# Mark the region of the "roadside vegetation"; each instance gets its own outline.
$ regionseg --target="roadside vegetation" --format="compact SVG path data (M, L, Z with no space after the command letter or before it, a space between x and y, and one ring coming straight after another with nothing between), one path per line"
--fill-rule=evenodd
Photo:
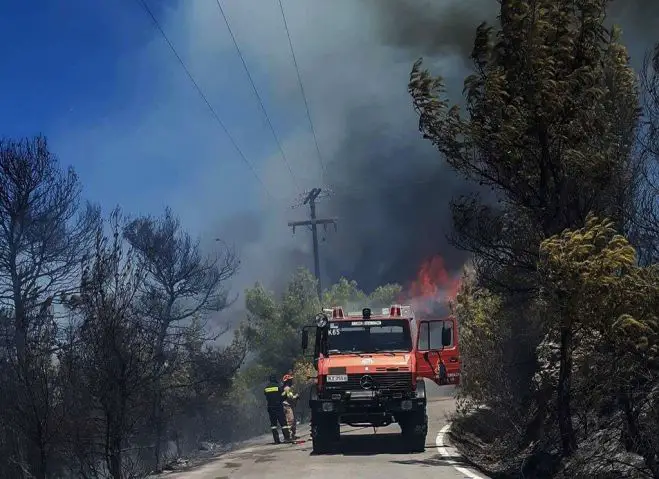
M473 74L465 79L464 103L453 107L445 99L442 79L423 69L421 60L414 65L408 89L420 118L419 129L457 173L491 190L491 195L453 199L454 244L474 255L456 299L464 370L453 437L467 457L496 477L659 477L659 266L659 44L648 56L640 73L631 68L620 30L606 25L607 0L525 2L502 0L498 25L481 25L476 31L472 56Z
M206 321L229 304L228 282L238 268L238 260L229 249L214 257L206 257L169 209L160 217L126 217L117 209L103 215L99 208L81 201L81 185L73 169L62 169L43 137L0 141L0 407L0 477L15 478L76 477L137 477L162 466L172 454L181 454L198 446L200 440L219 437L224 412L219 406L246 354L245 340L237 336L225 348L214 347Z
M276 296L257 283L242 296L249 317L218 315L237 299L229 286L241 262L228 247L207 256L169 208L160 216L130 216L117 209L105 213L81 200L81 185L73 169L63 169L42 136L24 139L0 141L0 392L0 478L138 478L167 467L175 459L268 432L270 426L265 414L262 388L269 374L293 371L302 394L300 413L305 420L304 399L313 370L301 355L298 329L320 310L314 276L302 268L293 277L282 295ZM325 303L360 301L368 297L352 282L342 280L325 291ZM369 301L388 306L401 289L392 285L376 289ZM229 320L238 319L239 327L229 329Z

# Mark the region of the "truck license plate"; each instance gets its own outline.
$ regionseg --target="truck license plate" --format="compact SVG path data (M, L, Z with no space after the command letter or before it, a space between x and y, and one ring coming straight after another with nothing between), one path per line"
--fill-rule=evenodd
M348 380L348 376L346 375L328 375L327 378L327 382L347 382Z

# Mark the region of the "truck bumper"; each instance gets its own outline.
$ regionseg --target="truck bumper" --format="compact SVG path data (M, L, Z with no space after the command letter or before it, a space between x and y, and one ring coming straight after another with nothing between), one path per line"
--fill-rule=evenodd
M318 413L329 413L338 414L342 416L357 415L372 415L374 416L409 412L414 411L425 410L426 406L426 398L374 398L366 400L360 399L343 398L339 399L325 398L319 398L310 400L309 405L312 411Z

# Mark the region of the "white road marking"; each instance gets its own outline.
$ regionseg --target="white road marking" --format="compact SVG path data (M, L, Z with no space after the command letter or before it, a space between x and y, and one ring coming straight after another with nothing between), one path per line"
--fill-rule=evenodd
M444 460L455 468L459 472L469 479L484 479L486 478L468 469L461 466L450 457L454 457L458 454L456 450L445 443L444 439L450 428L450 424L448 424L439 431L436 437L436 446L439 453L443 456Z

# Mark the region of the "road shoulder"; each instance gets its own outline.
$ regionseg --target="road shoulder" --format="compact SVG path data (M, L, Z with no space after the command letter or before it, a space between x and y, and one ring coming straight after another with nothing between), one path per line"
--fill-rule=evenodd
M464 460L458 450L450 444L448 436L451 427L450 423L441 428L435 439L436 446L439 453L443 458L445 462L452 466L467 478L472 479L488 479L488 477L464 465Z

